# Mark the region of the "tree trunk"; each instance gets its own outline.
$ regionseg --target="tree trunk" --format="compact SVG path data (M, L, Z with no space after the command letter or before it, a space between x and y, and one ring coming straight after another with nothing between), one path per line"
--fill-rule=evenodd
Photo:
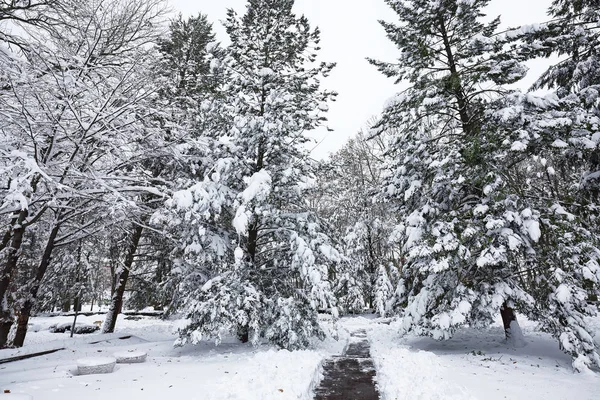
M450 89L453 93L457 102L459 115L464 133L468 136L472 136L474 135L472 123L468 108L468 100L464 92L456 64L455 56L451 45L449 36L445 25L445 21L443 17L439 17L439 28L442 35L445 50L448 62L448 67L451 73L452 85L454 86Z
M501 308L500 310L503 322L503 324L505 332L506 339L509 340L511 339L511 325L512 321L516 321L516 316L513 309L509 307L508 307L506 303L504 303Z
M80 296L78 295L74 300L74 311L77 312L81 312L82 310L82 306Z
M118 315L121 311L123 303L123 297L128 278L143 231L143 227L140 226L136 226L132 236L123 267L117 273L115 290L112 296L110 306L102 329L102 333L110 333L114 332Z
M247 251L253 263L255 259L257 248L258 230L254 224L249 225L248 234L248 238Z
M60 230L60 223L54 224L54 226L47 241L46 247L39 265L34 279L29 290L28 297L21 308L18 320L17 328L13 344L14 346L19 347L23 346L28 327L28 323L31 313L37 302L37 295L42 281L51 261L53 251L55 247L55 241Z
M247 343L249 340L249 330L248 326L239 326L238 329L237 336L241 343Z
M19 212L16 223L13 227L12 236L12 240L6 251L6 255L1 258L6 260L0 267L0 345L0 349L6 346L10 329L13 323L13 317L12 312L9 308L8 297L8 291L13 271L15 270L18 260L25 230L24 222L28 215L28 210L23 210ZM10 239L6 239L10 237L7 233L2 241L8 243Z
M114 264L114 257L111 261L110 265L111 275L111 299L114 295L116 290L117 274L117 269Z
M74 335L75 330L76 326L76 323L78 315L78 311L76 308L73 322L71 328L70 337L72 338Z
M67 298L62 302L62 306L61 311L64 312L69 312L71 307L71 303L70 298Z
M6 347L8 339L9 334L13 323L13 319L11 313L9 312L1 317L0 322L0 349Z

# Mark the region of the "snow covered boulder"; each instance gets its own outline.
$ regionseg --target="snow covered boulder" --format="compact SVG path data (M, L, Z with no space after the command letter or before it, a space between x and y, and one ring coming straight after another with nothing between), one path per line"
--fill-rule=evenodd
M114 356L119 364L123 363L127 364L132 363L144 363L147 357L147 353L142 351L126 351L114 353Z
M106 373L110 373L113 371L117 361L114 357L96 357L94 358L86 358L77 360L78 375L101 374Z
M96 325L82 324L81 325L77 324L75 327L74 332L76 334L90 334L95 332L99 330L101 328L100 327Z
M68 322L66 323L54 324L49 327L49 331L53 333L63 333L70 330L72 325L72 323Z
M74 330L74 334L88 334L93 333L99 330L99 326L87 324L77 323ZM66 322L68 323L56 324L49 327L50 332L55 333L64 333L71 330L72 326L72 322Z

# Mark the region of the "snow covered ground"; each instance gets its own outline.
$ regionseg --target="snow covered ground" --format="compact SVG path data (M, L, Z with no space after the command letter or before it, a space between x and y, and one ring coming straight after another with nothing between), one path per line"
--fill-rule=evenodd
M297 352L279 351L268 345L258 347L237 343L235 339L226 340L218 347L208 342L196 346L172 347L179 321L162 321L151 317L128 321L121 315L114 335L81 335L71 340L68 334L51 333L47 330L50 325L72 321L71 317L35 318L24 349L0 351L0 359L20 354L62 347L67 349L48 355L0 365L0 391L9 390L13 393L29 393L35 400L106 399L190 399L215 400L228 399L265 400L310 399L320 376L322 363L325 358L342 352L351 331L366 329L371 343L371 351L377 371L377 384L384 400L405 400L536 399L553 400L564 399L591 400L600 398L600 374L577 374L572 371L570 358L558 349L557 342L548 335L537 331L533 323L521 320L526 340L525 348L513 349L504 342L500 321L488 330L480 331L465 329L447 343L410 336L399 338L394 322L388 325L372 317L343 318L339 323L340 342L329 339L310 350ZM118 364L112 374L76 376L77 359L84 357L102 357L128 350L148 352L148 362L140 364ZM102 316L78 317L79 322L91 324L102 319ZM596 340L600 341L600 318L589 322L596 326ZM129 339L118 339L130 335Z
M526 347L516 349L506 344L500 319L487 330L464 329L449 341L439 342L429 338L409 336L399 338L393 322L389 325L375 324L371 321L358 319L352 322L355 326L366 323L371 343L371 351L377 371L378 383L383 400L431 399L460 400L483 399L487 400L504 399L550 400L569 399L587 400L600 399L600 374L579 374L573 372L570 357L559 350L557 341L549 335L536 330L536 324L521 319L520 323L525 336ZM596 325L596 340L600 345L600 319L589 322Z
M89 343L104 338L100 334L83 335L70 340L69 333L51 333L46 329L52 324L72 321L72 317L33 318L35 332L29 333L25 347L19 350L0 350L0 359L40 350L65 347L62 351L21 361L0 364L0 397L3 390L9 390L13 393L28 393L34 400L107 399L157 399L216 400L227 399L266 400L311 399L313 386L319 379L322 361L331 355L341 352L345 342L330 339L316 345L315 349L297 352L279 351L268 345L255 348L250 345L237 343L234 339L226 340L218 347L208 342L195 346L173 347L177 323L148 318L144 318L137 321L126 320L120 315L116 334L107 336L109 340L94 344ZM147 362L140 364L118 364L112 374L76 376L77 359L88 357L112 356L114 352L140 350L149 353ZM102 316L81 317L77 320L88 324L100 320ZM116 337L130 335L130 339L120 339Z

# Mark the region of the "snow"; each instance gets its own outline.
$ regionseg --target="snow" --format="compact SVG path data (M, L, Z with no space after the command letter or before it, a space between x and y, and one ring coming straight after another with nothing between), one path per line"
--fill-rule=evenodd
M135 351L129 350L131 351L116 352L112 355L115 357L117 363L139 363L144 362L147 358L147 353L143 351Z
M479 204L474 208L473 213L476 216L480 216L485 215L488 211L489 210L489 206L481 204Z
M94 357L92 358L86 358L77 360L77 365L80 366L87 367L100 366L113 363L116 363L116 359L111 357Z
M254 174L249 178L245 180L247 187L241 194L241 196L246 204L256 198L260 200L264 200L269 194L271 189L271 182L272 182L270 174L264 169L259 171Z
M513 320L510 324L510 339L509 337L510 344L517 348L525 347L526 343L525 338L522 331L520 326L517 320Z
M572 296L571 291L567 285L563 284L562 284L557 287L557 288L555 292L556 297L559 302L565 304L569 303L570 300Z
M39 329L29 335L23 353L43 348L66 347L63 351L22 361L0 364L0 390L10 390L12 394L1 399L26 399L31 397L16 397L26 392L37 400L103 399L107 398L148 399L177 398L211 400L239 399L250 400L274 400L311 399L313 390L321 377L321 366L325 358L342 352L352 330L366 329L371 346L371 353L377 371L376 382L383 399L463 400L480 399L492 400L525 398L529 400L595 399L600 382L600 373L582 374L573 373L570 357L559 350L555 339L537 330L537 325L518 315L524 334L522 348L506 342L500 317L489 329L464 328L448 341L439 341L410 334L399 336L401 320L380 319L370 315L343 318L338 323L339 342L329 338L322 342L316 342L312 349L292 352L276 349L268 345L253 347L231 338L223 341L221 347L207 342L194 346L172 347L176 329L185 321L166 321L150 318L133 321L119 317L118 332L113 335L94 334L67 339L68 334L53 334L47 330L50 325L67 322L71 317L35 317L32 321ZM104 354L122 354L148 353L148 362L137 364L117 364L112 374L76 376L76 360L105 358ZM595 342L600 344L600 317L589 321L596 333ZM456 312L467 313L471 307L468 302L460 302ZM79 316L85 322L103 319L103 315ZM17 350L0 350L0 359L12 354ZM446 315L441 324L453 323L454 315ZM331 336L334 328L325 321ZM128 339L116 339L124 335L133 335ZM512 325L513 339L518 332ZM90 342L107 339L94 345Z
M404 200L406 201L411 198L416 191L422 186L422 182L417 180L411 182L410 186L406 191L404 195Z
M114 372L113 371L117 361L115 357L91 357L89 358L83 358L77 360L77 374L79 375L102 374Z
M519 141L515 141L512 145L511 147L511 151L523 151L527 149L527 144L524 143Z
M232 224L236 231L240 235L246 233L248 227L249 221L249 217L247 212L245 206L241 205L236 211L236 214L232 222Z
M258 75L262 77L266 77L271 76L275 73L274 72L271 68L263 67L263 68L259 70Z
M456 400L484 399L489 400L512 399L542 400L575 399L597 400L600 383L600 374L579 374L573 372L571 358L558 349L556 340L548 334L539 331L536 324L519 315L518 319L522 323L524 348L506 342L500 316L489 329L464 328L456 333L452 339L443 341L408 334L403 336L399 335L401 320L393 321L387 326L382 319L353 318L349 323L341 319L340 324L366 329L371 343L371 352L377 372L377 383L383 400L441 399ZM596 328L596 342L600 344L600 317L590 321Z
M556 139L551 145L552 147L559 148L564 148L568 147L568 144L565 142L559 139Z
M533 218L533 211L528 208L521 212L521 216L524 220L523 221L523 226L532 240L537 243L541 237L541 231L539 222Z
M544 25L543 25L535 23L534 24L530 24L519 26L521 27L511 29L507 31L506 36L510 38L514 38L522 36L526 34L533 33L538 31L541 30Z
M32 322L42 328L39 332L30 332L24 350L29 351L42 346L53 348L54 338L59 338L60 346L67 349L55 353L16 362L0 364L0 391L9 389L13 393L27 393L37 400L104 399L108 398L133 400L174 398L205 400L243 399L248 400L284 400L311 399L313 389L320 379L323 360L331 355L341 353L345 342L328 339L324 342L316 342L313 349L293 352L277 349L270 345L253 346L239 343L235 338L224 339L220 347L206 341L194 346L173 347L177 328L185 323L181 320L167 321L150 318L143 318L137 321L127 320L120 314L117 326L118 332L114 335L93 334L85 336L86 342L82 342L81 338L65 339L69 334L53 334L46 330L51 324L67 321L70 317L32 318ZM135 352L149 353L146 363L130 364L117 364L112 374L80 376L76 374L77 359L102 357L106 354L134 353ZM0 350L0 359L13 354L16 350ZM84 321L103 319L102 314L89 317L79 316ZM93 338L97 341L105 337L106 341L94 344L89 343ZM115 339L124 335L131 335L130 339Z
M526 228L529 235L534 242L538 242L541 237L541 232L539 222L534 220L527 220L523 222L523 224Z
M174 193L173 196L173 202L176 207L181 210L186 210L192 207L194 202L193 195L190 191L186 190L182 190Z

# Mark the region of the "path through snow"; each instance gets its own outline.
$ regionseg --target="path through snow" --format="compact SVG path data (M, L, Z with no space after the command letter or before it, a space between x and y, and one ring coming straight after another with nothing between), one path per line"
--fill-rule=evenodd
M369 344L365 330L357 330L352 333L346 350L342 356L336 356L330 359L325 363L324 370L324 377L316 391L315 400L379 400L379 394L374 383L375 371L372 359L370 357Z

